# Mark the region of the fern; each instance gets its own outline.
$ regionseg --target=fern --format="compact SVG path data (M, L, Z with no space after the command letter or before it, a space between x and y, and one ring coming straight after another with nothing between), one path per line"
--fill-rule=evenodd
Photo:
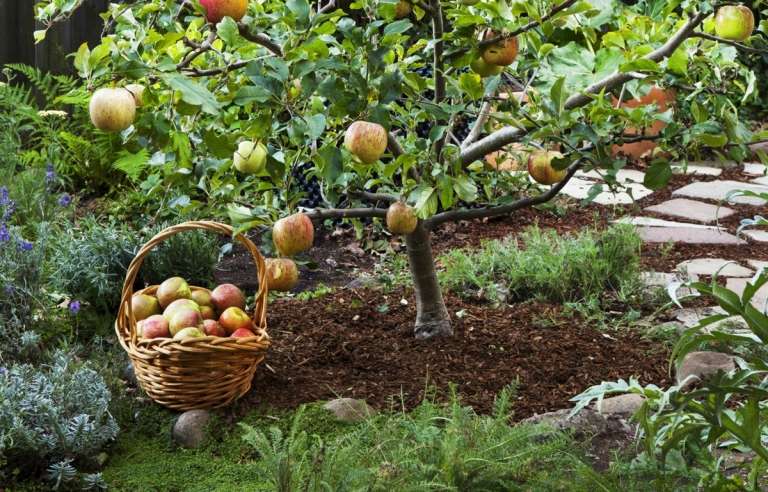
M23 64L7 64L5 68L23 75L27 80L40 94L45 100L45 106L51 104L60 94L72 91L78 87L79 82L75 78L63 75L55 75L41 71L39 68Z
M118 155L118 159L114 162L114 167L123 172L133 181L138 181L139 178L142 172L146 167L149 159L149 151L145 148L143 148L134 154L126 150L121 151Z

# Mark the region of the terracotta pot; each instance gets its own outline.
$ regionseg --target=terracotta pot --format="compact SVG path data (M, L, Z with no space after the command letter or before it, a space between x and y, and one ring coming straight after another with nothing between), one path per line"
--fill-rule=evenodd
M620 106L626 108L635 108L652 104L656 104L659 112L664 112L675 103L675 92L670 89L664 90L654 85L648 94L638 99L627 100L622 102ZM632 159L639 159L647 154L657 148L657 143L652 140L648 140L612 146L612 155L615 157L620 154L628 157ZM644 129L643 135L652 136L658 135L665 127L666 123L656 120L651 126ZM639 130L629 126L624 133L628 135L640 135ZM618 99L613 97L612 102L615 106L618 102Z

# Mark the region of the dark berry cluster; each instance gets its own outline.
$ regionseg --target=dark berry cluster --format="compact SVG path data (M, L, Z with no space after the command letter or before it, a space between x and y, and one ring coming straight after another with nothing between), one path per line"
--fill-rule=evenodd
M320 181L313 175L308 176L308 172L312 169L313 163L305 163L299 166L295 166L292 170L291 174L293 182L295 183L296 191L300 191L305 193L305 197L300 200L299 206L309 208L315 208L323 204L324 200L322 194L322 189Z

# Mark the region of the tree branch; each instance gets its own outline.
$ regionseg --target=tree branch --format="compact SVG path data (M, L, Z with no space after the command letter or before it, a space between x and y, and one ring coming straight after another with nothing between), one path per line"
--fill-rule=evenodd
M575 4L577 0L566 0L555 7L548 13L543 16L538 20L532 21L525 25L507 34L496 36L492 38L486 39L479 42L478 47L481 49L494 44L505 39L512 38L531 30L537 27L550 19L559 13Z
M400 156L400 155L404 154L404 150L395 137L390 131L387 136L388 138L387 146L391 153L396 157Z
M546 192L533 197L527 197L506 205L487 207L476 209L464 209L447 211L435 215L424 221L424 227L430 230L443 223L451 221L469 220L473 219L494 217L508 214L520 209L529 207L547 202L556 196L568 182L582 165L583 158L580 158L569 167L563 180L554 185Z
M389 203L393 203L399 200L397 196L389 194L383 193L376 193L361 191L356 191L352 192L347 193L353 197L357 197L367 201L374 202L383 201Z
M528 133L527 129L507 126L493 133L462 150L460 157L464 164L468 164L483 157L492 152L500 149L510 143L517 142ZM565 103L565 109L570 110L585 106L594 99L592 98L605 90L610 90L636 77L636 74L617 72L587 87L579 94L572 95ZM690 19L663 45L643 57L645 59L657 62L671 55L683 42L693 34L693 30L706 18L708 14L698 13Z
M466 138L461 144L461 149L463 149L477 140L482 132L485 124L488 120L490 116L491 105L492 107L491 101L485 101L481 108L479 114Z
M189 76L196 77L209 76L222 74L245 67L249 63L254 60L240 60L242 61L233 62L226 66L209 69L199 69L195 67L185 68L183 71L188 73Z
M382 218L386 217L387 209L375 208L351 208L349 209L314 209L310 211L304 212L311 220L320 220L338 218L371 218L378 217Z
M212 48L212 43L217 39L217 33L214 29L203 42L198 45L196 45L188 40L186 41L195 48L185 56L177 66L177 70L181 70L187 67L199 56Z
M444 32L444 25L442 8L439 0L432 0L432 7L434 11L432 17L432 25L434 45L434 61L433 65L434 89L434 104L439 105L445 98L446 85L443 56L444 44L443 38ZM442 152L449 129L446 130L442 137L435 142L434 148L436 161L440 162Z
M768 50L753 48L738 42L722 38L702 32L694 32L692 36L717 42L728 45L733 46L740 50L750 53L760 54L764 54L768 53Z
M238 25L240 35L246 39L262 46L274 54L279 57L283 57L283 51L281 47L267 36L261 33L251 33L249 27L241 22Z

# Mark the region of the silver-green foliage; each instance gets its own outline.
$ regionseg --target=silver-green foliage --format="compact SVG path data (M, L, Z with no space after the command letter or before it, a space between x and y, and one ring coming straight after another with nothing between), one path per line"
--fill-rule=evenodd
M90 367L74 362L72 354L60 351L53 354L49 364L37 367L25 364L14 365L0 373L0 466L0 480L12 478L1 474L16 469L23 476L40 474L44 469L54 485L77 480L76 467L90 467L96 455L118 434L118 425L108 410L111 395L102 377ZM92 475L88 480L94 487L99 482Z
M502 295L515 300L541 298L556 302L572 302L592 298L599 298L607 291L617 292L637 282L639 274L639 256L641 241L631 227L616 225L604 231L583 231L574 236L559 236L556 231L532 227L524 231L516 239L498 240L485 243L481 249L472 251L454 250L442 256L439 261L443 266L440 276L442 284L458 293L469 294L479 293L492 300L498 300Z

